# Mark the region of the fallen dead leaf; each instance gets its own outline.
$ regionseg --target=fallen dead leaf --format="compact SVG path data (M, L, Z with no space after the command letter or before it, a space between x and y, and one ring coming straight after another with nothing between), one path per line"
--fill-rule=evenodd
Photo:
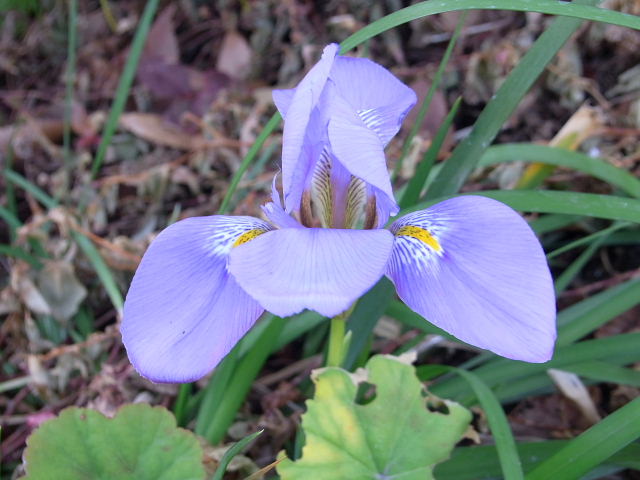
M243 80L247 78L251 70L252 51L246 39L236 31L232 30L226 33L223 40L217 60L216 69L234 79Z
M143 62L150 59L161 60L165 63L170 64L178 64L180 55L178 41L175 32L175 27L173 21L174 14L176 9L175 4L169 4L160 14L154 22L149 32L144 48L141 61Z
M52 314L55 319L63 322L68 320L77 312L80 305L86 296L87 292L86 288L79 282L75 275L72 265L65 261L47 261L43 269L38 272L37 277L37 282L40 292L45 299L50 308Z
M204 141L201 137L186 133L168 123L159 116L154 114L140 113L126 113L121 116L120 121L120 126L137 136L156 145L161 145L171 147L182 150L193 150L201 147Z
M50 307L45 298L28 275L20 269L14 268L12 271L11 280L12 288L18 295L24 304L33 312L46 315L51 313Z
M580 379L576 374L556 369L548 369L547 372L555 384L559 389L563 395L573 401L578 407L584 416L592 425L600 421L601 419L594 402L589 393L589 392Z

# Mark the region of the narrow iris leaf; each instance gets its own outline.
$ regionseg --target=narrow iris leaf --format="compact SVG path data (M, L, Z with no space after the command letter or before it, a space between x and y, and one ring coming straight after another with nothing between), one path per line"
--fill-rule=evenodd
M640 304L640 279L633 279L624 283L608 289L569 307L562 311L558 318L558 345L567 345L587 335L615 317Z
M150 0L146 3L145 8L135 34L124 69L120 78L111 109L102 133L102 138L92 165L92 178L97 175L102 165L112 138L117 127L118 121L124 109L135 75L138 65L151 25L160 0Z
M470 384L487 416L487 418L496 446L503 474L505 480L518 480L524 478L521 463L513 436L506 416L499 402L489 387L474 374L463 369L452 369L450 371L454 371L465 379Z
M223 480L224 474L229 464L233 459L237 455L255 439L262 434L264 430L260 430L243 438L228 449L220 461L216 470L211 480Z
M12 170L6 169L5 168L4 173L6 180L23 189L31 195L43 205L49 209L55 208L59 203L39 187L28 180L20 174Z
M342 44L342 52L345 52L359 45L369 39L387 30L421 17L452 11L481 9L496 10L509 10L550 14L608 23L640 30L640 20L637 16L594 7L597 1L568 3L563 1L547 0L442 0L435 2L429 0L401 9L366 26L346 39Z
M411 178L399 203L401 208L409 207L417 202L423 189L432 167L435 162L449 130L460 106L462 98L460 97L455 102L440 126L422 160L417 167L415 173Z
M537 40L508 76L478 117L470 134L457 146L452 155L444 164L427 193L427 198L435 198L453 193L459 190L468 176L476 166L480 157L497 135L500 129L549 62L553 59L556 53L579 27L582 22L576 19L566 18L556 18L553 23ZM543 2L528 2L527 6L538 6L548 3L551 8L560 7L560 2ZM566 4L565 6L598 11L599 9L576 4ZM578 3L596 4L599 0L585 0ZM469 2L458 2L459 7L468 7ZM485 3L485 5L495 8L499 2ZM515 2L505 2L513 7ZM522 1L519 5L526 5Z
M430 107L432 99L440 84L444 71L447 66L455 45L459 37L466 18L466 11L460 18L458 22L437 69L428 91L422 103L419 111L412 127L403 144L401 155L393 171L393 179L397 175L400 170L415 136L419 130Z
M623 448L631 442L640 437L640 397L636 399L619 409L571 441L553 456L540 464L526 476L526 480L545 480L551 478L579 478Z
M501 471L496 446L474 446L456 448L453 453L452 458L436 467L435 473L438 480L471 480L501 478ZM518 443L517 448L525 470L529 471L539 463L552 455L568 444L567 440L542 441ZM631 444L616 453L607 460L606 464L629 468L640 468L640 445Z
M282 118L278 112L275 112L260 133L243 159L238 169L233 175L229 184L227 191L219 208L218 213L223 214L227 213L231 200L244 174L249 168L261 149L267 139L279 124Z
M546 164L568 168L585 173L614 185L634 197L640 197L640 180L625 170L608 163L604 159L596 158L583 154L559 148L532 144L504 144L491 147L483 154L478 164L480 167L515 161L532 162L542 162Z

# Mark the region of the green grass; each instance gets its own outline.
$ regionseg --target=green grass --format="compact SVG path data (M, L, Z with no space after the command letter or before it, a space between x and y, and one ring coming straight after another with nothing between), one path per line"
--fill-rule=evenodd
M93 162L91 173L93 178L97 175L103 163L107 151L117 127L119 119L124 110L135 75L142 52L154 17L160 0L149 0L146 5L132 42L130 50L125 66L115 93L113 103L102 134L102 138Z

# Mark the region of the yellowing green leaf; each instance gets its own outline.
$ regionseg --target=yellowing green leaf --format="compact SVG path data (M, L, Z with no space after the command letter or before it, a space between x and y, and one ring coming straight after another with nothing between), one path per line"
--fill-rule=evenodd
M423 480L431 478L433 466L449 457L451 451L466 430L471 418L467 410L456 403L444 401L442 411L434 411L428 407L441 401L427 395L416 376L414 367L395 357L378 355L370 359L363 374L352 375L342 369L333 367L318 371L313 378L316 385L315 397L307 402L307 412L303 415L302 425L306 438L301 459L294 462L286 458L278 465L278 472L283 480L333 480L347 477L351 480ZM363 381L375 386L375 398L365 404L357 404L358 383Z

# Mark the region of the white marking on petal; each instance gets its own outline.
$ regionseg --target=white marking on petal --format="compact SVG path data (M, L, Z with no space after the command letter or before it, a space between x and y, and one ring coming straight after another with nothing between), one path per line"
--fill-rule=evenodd
M231 250L235 241L243 234L251 230L263 230L268 231L273 230L273 226L268 223L261 220L250 217L241 217L243 216L233 217L221 216L216 219L215 229L207 239L208 244L210 247L210 256L214 257L227 256Z

